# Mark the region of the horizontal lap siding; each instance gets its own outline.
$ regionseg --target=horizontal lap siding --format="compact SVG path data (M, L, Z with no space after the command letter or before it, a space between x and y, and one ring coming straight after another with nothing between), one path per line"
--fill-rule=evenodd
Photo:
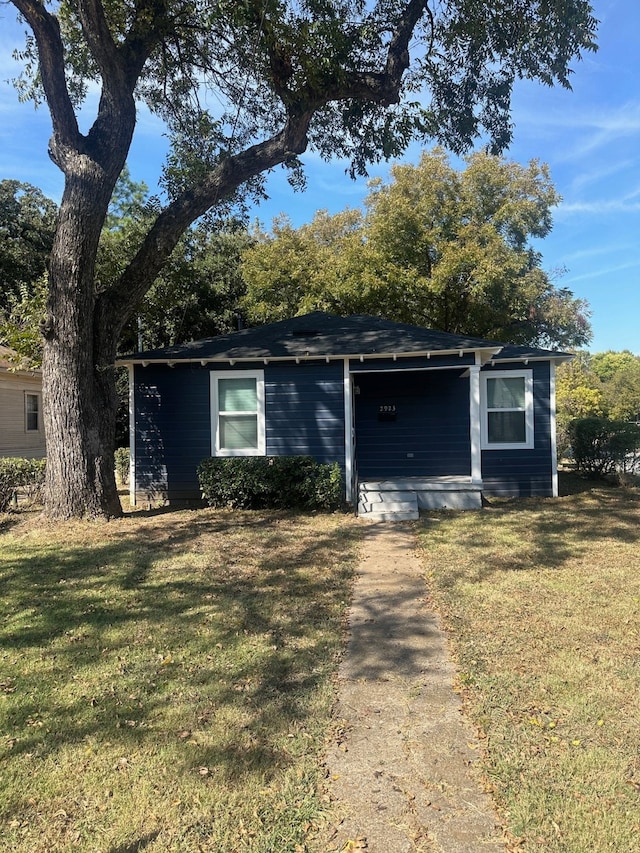
M550 364L546 362L535 362L526 366L533 370L534 396L534 450L482 450L482 467L483 491L488 495L512 497L549 496L553 495L551 444L550 391ZM523 363L513 365L513 370L523 370ZM500 370L509 369L508 365L500 364L495 367Z
M135 367L135 401L136 413L135 444L136 490L139 498L164 496L171 501L193 500L201 497L197 476L197 465L211 453L210 371L199 366L177 365L173 368L165 366ZM344 402L342 362L303 365L247 364L247 369L264 369L265 382L266 454L271 455L309 454L321 462L338 462L344 472ZM221 365L215 365L215 370L226 369Z
M471 471L469 428L469 381L457 372L447 370L430 373L410 371L375 375L368 374L356 375L354 382L359 391L355 394L356 414L356 455L359 480L408 476L434 477L439 476L469 476ZM380 406L396 406L395 420L379 420Z
M0 376L0 457L42 458L46 453L42 406L41 381L28 377L2 372ZM39 395L40 406L39 419L39 429L35 431L26 431L25 398L26 393Z
M135 367L135 399L136 413L135 446L136 490L139 497L164 497L171 501L200 499L200 491L197 479L197 465L211 454L211 440L209 371L189 365L177 365L172 368L161 366Z
M335 361L328 363L313 363L301 365L276 364L267 366L265 370L266 448L267 455L287 455L310 454L320 463L338 462L344 471L345 442L343 364Z

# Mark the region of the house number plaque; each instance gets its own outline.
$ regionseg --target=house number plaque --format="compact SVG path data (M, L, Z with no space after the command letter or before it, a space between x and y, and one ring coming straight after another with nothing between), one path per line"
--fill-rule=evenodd
M378 421L395 421L397 413L395 404L381 404L378 408Z

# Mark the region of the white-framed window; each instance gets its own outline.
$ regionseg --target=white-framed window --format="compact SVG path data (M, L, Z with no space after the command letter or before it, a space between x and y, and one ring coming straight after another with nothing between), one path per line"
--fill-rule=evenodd
M533 383L532 370L494 371L481 374L481 437L482 449L532 449L534 444Z
M260 370L211 371L212 433L212 456L256 456L265 455L265 414L264 371Z
M40 395L36 393L25 392L25 432L36 432L40 431Z

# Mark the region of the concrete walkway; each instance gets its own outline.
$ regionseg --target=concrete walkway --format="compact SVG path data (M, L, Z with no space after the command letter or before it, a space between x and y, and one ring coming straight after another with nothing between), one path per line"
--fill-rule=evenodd
M328 785L337 816L326 844L327 851L365 850L369 853L492 853L505 852L499 821L473 767L479 750L473 729L461 714L460 699L453 689L454 669L449 659L445 637L427 601L427 590L415 551L415 535L411 524L368 524L349 618L350 636L339 674L339 694L336 712L339 733L327 756Z

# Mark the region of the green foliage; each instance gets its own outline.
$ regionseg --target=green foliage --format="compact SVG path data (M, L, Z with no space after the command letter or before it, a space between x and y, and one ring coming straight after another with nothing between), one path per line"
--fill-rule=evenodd
M569 424L577 418L600 417L604 415L604 396L602 382L590 367L591 358L588 352L580 351L575 354L573 359L558 366L556 376L557 440L558 453L561 458L568 450L571 444L569 433Z
M57 213L57 206L34 186L14 180L0 180L0 301L21 300L32 288L45 274L53 242Z
M163 269L140 303L135 314L125 326L121 337L119 352L137 351L140 339L144 349L158 348L227 332L236 327L238 305L246 287L239 271L241 253L253 242L242 223L235 219L213 222L208 220L186 230ZM126 168L116 185L99 246L96 275L98 290L107 290L115 284L137 251L157 212L157 200L148 197L146 184L133 182Z
M114 458L116 475L121 485L127 484L129 477L130 455L130 451L128 447L120 447L115 450Z
M197 470L203 497L209 506L239 509L283 508L317 509L330 510L338 508L343 503L341 471L337 463L329 464L317 463L311 456L291 456L212 458L204 459Z
M14 495L19 489L24 493L29 504L42 502L42 490L44 482L46 459L0 458L0 512L5 512L10 506Z
M40 367L42 362L43 340L40 330L45 314L47 294L47 275L29 285L20 284L17 295L9 298L6 312L0 311L0 342L17 353L21 364L25 364L32 368Z
M39 366L42 359L42 342L40 324L43 318L47 291L46 269L53 243L57 214L57 206L34 186L14 180L1 180L0 188L0 342L14 351L31 366Z
M240 256L252 241L246 230L237 223L228 221L216 232L211 233L204 224L185 233L163 270L147 293L140 307L138 325L130 323L123 336L121 348L137 349L134 335L140 331L144 349L168 346L225 333L236 329L238 308L246 287L240 272Z
M83 10L81 21L75 4L63 2L57 12L66 49L66 82L73 104L81 103L91 82L100 83L103 47L94 14L117 45L151 45L137 89L138 97L169 126L177 156L170 158L166 183L171 190L195 185L232 150L280 130L287 118L310 108L313 115L308 134L309 145L323 157L349 157L352 173L364 174L369 162L400 155L414 138L433 138L457 153L468 150L480 136L486 136L493 151L503 150L511 141L510 99L514 81L523 77L570 88L571 62L595 47L596 22L588 0L566 0L561 5L517 0L501 3L499 16L491 5L458 0L435 4L390 3L385 0L364 5L360 0L314 3L273 2L209 3L190 8L177 3L132 6L117 1L100 4L99 13ZM388 43L397 27L411 34L412 66L399 100L393 91L373 97L366 89L366 73L384 68ZM43 99L36 42L31 38L21 56L25 73L18 83L23 98ZM215 110L205 111L201 91L214 91ZM343 97L336 97L347 82L352 84ZM393 57L394 64L406 61L404 56ZM93 27L93 40L84 34Z
M591 357L590 365L593 372L602 380L607 412L611 418L622 420L640 421L640 357L633 354L627 350L622 351L608 351L596 354Z
M254 322L272 321L319 308L345 314L366 313L452 332L521 344L563 347L583 344L591 338L587 305L567 289L555 287L541 268L541 257L530 245L531 239L545 237L551 229L551 208L559 201L545 165L533 161L526 167L481 152L470 156L462 173L452 167L443 151L424 153L418 166L396 165L391 169L392 182L372 181L366 216L350 209L332 217L322 210L310 224L294 230L286 219L275 220L272 236L263 235L244 255L242 271L248 286L243 305Z
M569 424L576 418L604 417L619 421L640 422L640 358L628 351L608 351L591 355L585 351L578 351L573 360L558 367L556 381L558 448L561 455L571 443L568 432Z
M590 477L597 477L628 470L629 462L637 461L640 448L640 426L632 423L593 417L573 420L569 426L569 434L577 470Z

